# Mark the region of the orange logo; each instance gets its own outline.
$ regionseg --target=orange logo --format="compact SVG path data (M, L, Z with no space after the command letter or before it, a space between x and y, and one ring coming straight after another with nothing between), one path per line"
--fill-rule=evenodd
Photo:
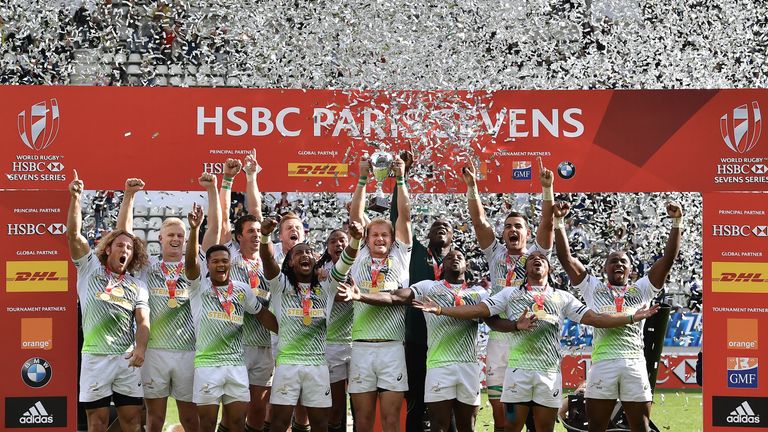
M332 163L288 163L288 175L291 176L314 177L348 177L348 164Z
M66 292L68 289L68 261L8 261L6 264L6 292Z
M727 321L727 341L729 349L754 350L758 350L758 327L756 319L729 319Z
M759 293L768 293L768 263L732 262L712 262L712 292L736 292Z
M52 318L21 318L21 350L51 350L53 346L52 343Z

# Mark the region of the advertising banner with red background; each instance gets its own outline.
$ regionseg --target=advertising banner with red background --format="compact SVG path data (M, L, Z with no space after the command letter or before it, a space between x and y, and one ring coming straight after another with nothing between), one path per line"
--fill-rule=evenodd
M9 361L23 363L35 356L45 358L52 367L62 354L72 368L40 388L10 387L29 397L58 394L67 379L68 424L74 423L76 330L74 274L62 235L11 233L10 223L49 224L64 223L64 213L19 213L18 208L66 208L66 188L75 168L89 189L120 189L127 175L145 178L149 190L197 190L196 179L202 171L218 173L229 156L241 159L254 148L264 170L258 180L263 191L351 191L355 181L356 163L363 151L412 149L419 164L430 168L409 182L414 192L464 192L458 168L471 162L481 174L481 192L537 192L537 158L557 173L557 192L642 192L675 191L704 192L704 268L706 284L707 351L709 367L705 368L704 430L725 430L760 425L768 419L765 378L759 379L758 366L768 361L758 337L766 326L764 308L768 303L765 216L767 195L727 192L768 190L768 134L762 132L762 112L768 105L767 90L587 91L393 92L310 90L53 87L0 87L0 135L0 190L24 190L28 192L3 192L3 210L9 227L4 238L3 341L10 347L20 344L21 318L53 318L55 349L27 354L23 348L8 354ZM31 271L68 273L67 292L18 293L18 274ZM18 385L21 366L4 369L5 382ZM681 364L670 358L661 368L676 370ZM66 311L24 309L49 304ZM45 280L33 286L61 286ZM691 359L683 358L685 371Z
M20 427L47 430L73 430L76 423L78 344L77 306L75 269L70 260L65 234L66 215L69 202L68 194L57 191L0 191L0 216L3 232L0 280L4 281L0 315L0 346L4 347L3 366L0 370L0 381L4 397L0 409L0 417L4 419L3 430Z

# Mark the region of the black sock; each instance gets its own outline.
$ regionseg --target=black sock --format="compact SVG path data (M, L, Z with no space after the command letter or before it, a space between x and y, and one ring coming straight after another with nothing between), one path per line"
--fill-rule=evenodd
M227 427L220 423L218 426L217 431L218 432L230 432L228 428L229 427Z
M271 424L269 421L266 421L263 423L262 432L270 432Z
M246 422L245 428L245 432L263 432L263 429L257 429L247 423Z
M504 426L498 427L499 426L494 426L494 432L504 432L505 428Z
M330 425L329 423L328 430L330 432L345 432L346 428L343 422L342 423L335 425Z
M293 419L292 422L291 428L292 432L308 432L311 430L309 425L301 425L297 424Z

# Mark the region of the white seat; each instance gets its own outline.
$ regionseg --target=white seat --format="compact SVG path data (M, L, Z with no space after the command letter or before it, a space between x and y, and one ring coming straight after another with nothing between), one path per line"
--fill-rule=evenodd
M157 76L155 79L155 85L160 86L168 86L168 80L166 77L162 76Z
M172 86L181 86L183 83L183 79L178 76L172 76L169 81L169 84Z
M228 79L227 77L226 85L232 87L237 87L241 85L240 81L238 77L229 77Z
M143 229L147 227L148 223L147 219L143 217L134 217L133 222L133 224L134 228L139 229Z
M163 75L168 74L169 70L167 65L157 65L155 68L157 74L161 74Z
M212 73L211 70L210 66L208 64L204 64L200 66L197 72L201 74L206 74L210 75Z
M222 87L226 86L226 82L224 78L220 76L214 76L211 82L212 87Z
M101 62L105 64L111 64L114 60L114 55L111 53L104 53L101 58Z
M120 52L121 53L116 53L114 56L114 62L117 64L121 64L126 62L127 61L126 56L124 53Z
M149 211L149 215L153 217L160 217L164 216L164 207L156 206L152 206Z
M138 229L134 229L133 232L134 236L142 240L146 240L146 233L144 230Z
M138 205L134 207L134 217L139 216L146 216L149 214L148 209L146 206L140 205Z
M157 242L148 242L147 245L147 253L151 256L161 255L161 247L159 243Z
M138 64L141 63L142 59L140 54L136 53L131 53L128 59L129 64L130 63L134 63Z
M171 65L169 73L172 75L181 75L183 74L183 70L181 66L177 64Z
M181 218L184 214L183 208L179 207L172 207L170 206L165 208L165 216L168 217L174 217Z
M197 85L202 87L206 87L211 85L212 81L211 77L207 75L200 75L198 79L197 80Z
M188 73L191 74L196 74L198 70L196 66L194 65L189 65L187 68Z
M155 241L159 241L159 233L160 233L159 229L157 230L151 230L147 231L147 233L146 238L147 242Z
M197 86L197 79L192 75L188 75L190 76L186 76L184 80L183 85L191 87Z
M130 75L141 75L142 73L141 69L140 68L137 64L129 64L126 70L127 74Z

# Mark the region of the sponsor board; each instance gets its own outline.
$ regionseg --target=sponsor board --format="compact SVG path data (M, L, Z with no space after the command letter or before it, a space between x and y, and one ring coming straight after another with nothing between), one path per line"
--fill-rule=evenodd
M714 426L741 427L755 428L762 427L768 427L768 398L764 397L712 396L712 420Z
M66 225L61 223L39 223L35 224L31 223L8 223L6 233L9 236L24 236L47 235L62 235L66 233Z
M768 263L738 262L718 262L712 262L712 292L745 293L768 293Z
M51 350L53 347L53 318L21 318L21 326L20 349L25 350Z
M348 177L348 164L332 163L288 163L288 175L292 177Z
M747 319L727 318L727 348L735 350L758 350L758 321L755 319Z
M68 261L8 261L6 264L6 292L66 292L68 289Z
M730 388L758 388L758 358L750 357L727 357L727 386Z
M67 427L67 397L5 397L5 428L50 428Z
M529 161L513 161L512 180L532 180L532 163Z
M29 359L22 365L21 372L21 376L24 383L29 387L38 388L46 386L49 382L52 376L52 368L49 362L42 358L35 357Z

